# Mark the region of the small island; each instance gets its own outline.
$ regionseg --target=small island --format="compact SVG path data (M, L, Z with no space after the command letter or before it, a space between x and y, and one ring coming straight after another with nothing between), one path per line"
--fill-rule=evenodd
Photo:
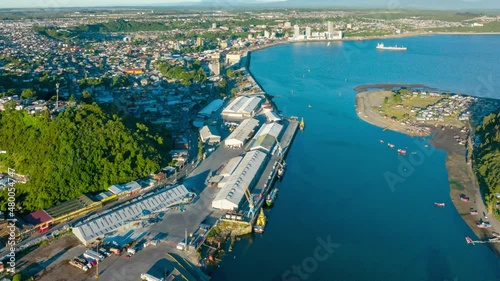
M500 164L500 136L498 128L500 127L500 100L481 98L471 96L440 91L421 85L380 84L357 86L356 111L359 117L369 123L387 130L396 131L410 136L419 137L432 136L429 141L432 146L447 151L446 164L450 186L450 196L458 212L482 242L497 242L500 238L500 172L498 168ZM489 243L498 255L500 253L500 243Z

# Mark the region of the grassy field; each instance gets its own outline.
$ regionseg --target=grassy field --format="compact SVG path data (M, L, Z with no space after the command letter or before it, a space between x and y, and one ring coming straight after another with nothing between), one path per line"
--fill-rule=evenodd
M451 27L435 28L429 29L429 31L438 32L469 32L473 33L494 32L500 32L500 22L498 21L494 21L496 22L492 22L488 23L481 27Z
M400 102L396 102L390 98L387 103L383 104L380 108L376 108L380 113L389 117L395 117L399 120L403 120L414 117L416 116L415 112L411 112L410 110L412 107L425 108L437 102L443 98L441 97L433 97L428 96L424 97L415 97L407 98ZM401 105L405 108L396 108L397 105Z
M371 11L361 14L364 18L369 18L385 20L394 20L406 18L411 17L416 17L420 19L429 20L439 20L453 22L458 22L475 18L480 16L483 14L469 13L470 12L463 13L459 12L439 11L412 10L411 10L382 10L378 11Z

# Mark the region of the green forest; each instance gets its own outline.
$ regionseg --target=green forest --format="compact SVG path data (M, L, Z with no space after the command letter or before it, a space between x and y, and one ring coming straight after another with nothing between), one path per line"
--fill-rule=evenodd
M35 116L23 111L8 109L0 113L0 141L2 150L6 150L7 154L0 154L0 165L4 171L8 167L14 168L18 174L30 175L27 184L17 184L17 205L27 212L49 207L60 202L75 198L84 193L103 191L113 184L126 182L147 176L159 170L161 165L165 165L170 161L168 151L172 149L171 138L165 129L160 129L140 123L130 117L122 118L118 115L101 108L96 103L78 105L52 118L48 111ZM0 196L0 209L6 210L6 195L4 191Z
M496 210L497 200L494 193L500 192L500 113L497 114L490 114L484 118L482 124L476 128L476 133L479 138L480 142L478 147L475 151L475 155L476 169L479 176L479 180L483 189L485 195L487 208L490 213L494 213L500 220L500 215Z

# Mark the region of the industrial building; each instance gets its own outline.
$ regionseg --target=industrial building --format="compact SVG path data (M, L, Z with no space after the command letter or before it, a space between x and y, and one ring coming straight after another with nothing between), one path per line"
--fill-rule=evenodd
M262 126L253 138L252 143L250 150L259 150L266 153L270 153L273 149L283 128L283 125L276 123L270 123Z
M263 96L240 96L235 99L223 110L221 114L224 119L229 120L239 120L255 116L264 100Z
M282 119L273 111L266 111L264 114L266 118L267 122L271 123L272 122L280 122Z
M253 118L249 118L242 121L240 125L228 136L224 142L226 146L233 148L241 148L252 136L256 127L259 125L259 121Z
M130 196L139 193L141 189L141 185L139 185L136 181L132 181L123 185L117 184L116 184L109 187L108 190L114 194L120 197L125 196Z
M199 132L201 141L210 145L212 145L220 143L221 137L218 131L215 127L205 125L205 126L201 128Z
M198 112L198 117L203 118L208 118L216 111L220 109L224 102L222 99L217 99L215 100L214 100L209 104L202 109L202 110Z
M259 179L263 168L264 168L267 161L267 154L257 150L247 152L237 167L212 202L212 207L217 209L228 210L238 210L242 201L245 196L245 189L252 190L254 185Z
M74 235L85 245L87 245L100 237L132 222L139 219L145 215L146 210L149 214L162 211L171 206L174 206L184 202L188 198L190 194L184 185L180 185L172 188L163 190L160 192L125 206L120 207L94 219L83 223L72 228Z
M222 167L217 170L218 175L214 176L209 179L208 184L212 185L212 186L216 185L218 187L222 188L233 173L243 158L242 156L239 156L232 158Z

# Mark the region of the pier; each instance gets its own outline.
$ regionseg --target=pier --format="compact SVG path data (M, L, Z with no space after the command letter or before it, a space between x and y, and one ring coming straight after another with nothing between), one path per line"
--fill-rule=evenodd
M475 241L471 239L468 237L466 237L466 240L467 244L473 244L471 245L480 244L487 244L496 243L500 243L500 239L491 241L480 241L482 240Z
M282 163L284 158L286 155L296 133L298 128L299 124L296 120L286 120L287 126L285 131L279 141L279 145L277 145L274 149L270 159L256 186L252 192L252 196L254 199L255 204L254 208L256 213L250 218L250 222L253 226L258 213L257 211L261 208L265 201L267 193L269 192L273 184L277 174L277 169L278 165ZM259 195L262 194L262 197Z

